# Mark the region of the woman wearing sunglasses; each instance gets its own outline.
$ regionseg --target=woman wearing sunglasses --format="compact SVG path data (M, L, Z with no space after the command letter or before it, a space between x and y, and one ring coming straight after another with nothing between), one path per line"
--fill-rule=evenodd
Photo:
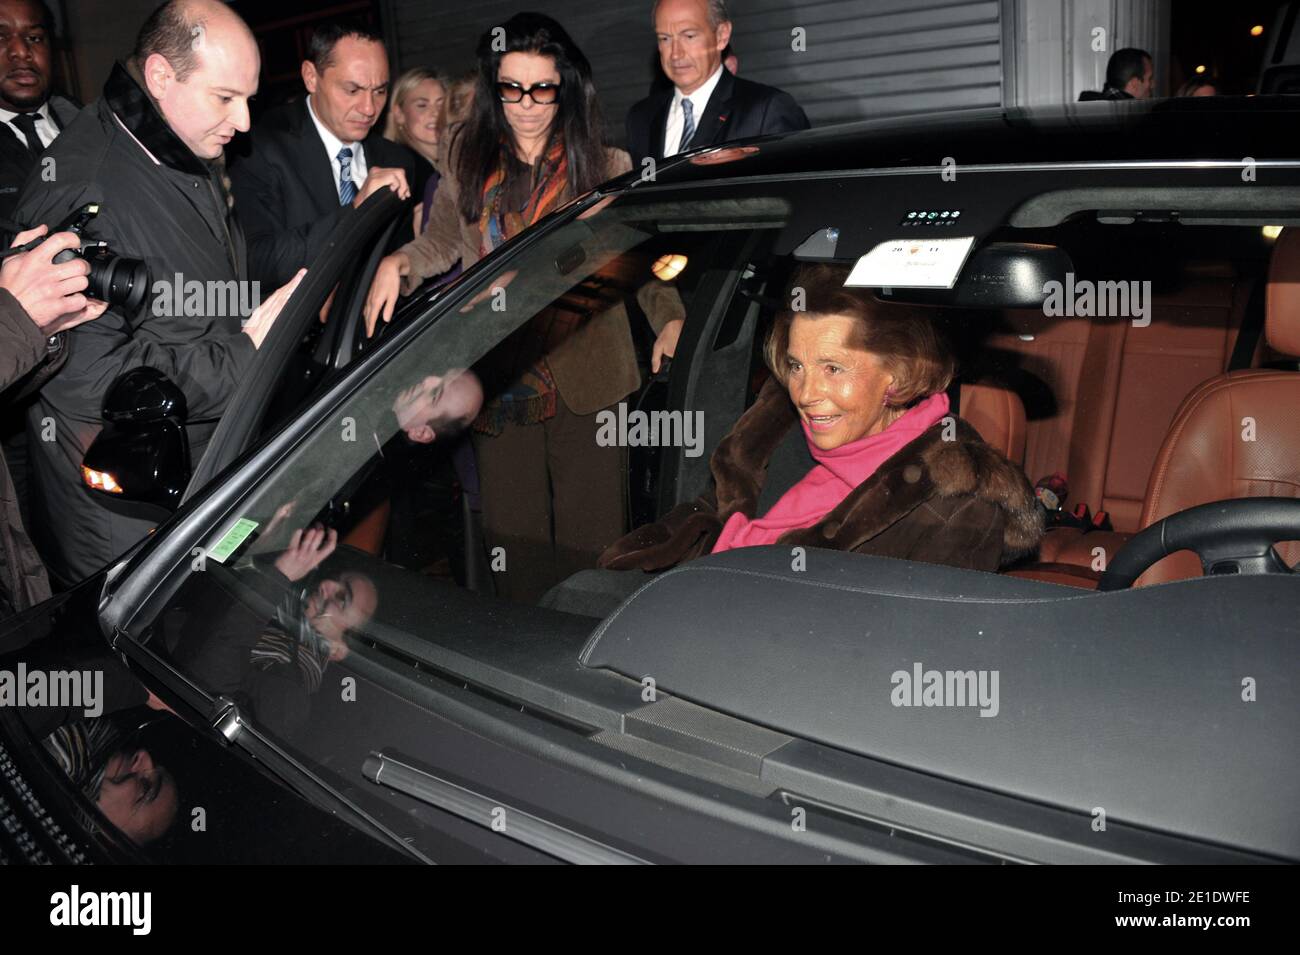
M621 308L581 318L561 309L543 309L478 364L487 400L473 427L487 545L506 549L506 572L493 575L500 595L531 603L558 580L593 564L600 551L625 531L622 450L597 444L596 414L617 404L640 384L629 321ZM606 147L589 62L559 23L540 13L519 13L479 38L478 75L472 113L451 144L448 167L423 234L382 261L365 304L368 334L380 318L389 321L397 298L460 262L463 269L576 196L632 168L627 152ZM676 294L650 287L637 294L657 333L682 313Z

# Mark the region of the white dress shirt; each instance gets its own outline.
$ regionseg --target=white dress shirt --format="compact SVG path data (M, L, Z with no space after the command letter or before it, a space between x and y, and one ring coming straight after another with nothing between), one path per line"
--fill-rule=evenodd
M350 177L359 193L367 175L367 167L361 142L343 143L316 117L309 94L307 98L308 112L318 132L326 150L333 176L336 194L338 193L341 185L341 172L337 156L340 150L345 147L351 148L353 153L350 168Z
M720 64L708 80L687 97L683 96L680 89L675 90L665 129L663 158L677 154L684 125L684 112L681 105L683 98L691 99L693 117L697 131L702 121L704 112L709 100L721 77L724 67Z
M42 145L48 147L58 135L60 131L50 117L48 100L36 110L26 111L35 113L39 116L35 121L36 134ZM4 122L12 133L26 146L27 141L22 131L11 122L19 113L4 109L0 109L0 121Z

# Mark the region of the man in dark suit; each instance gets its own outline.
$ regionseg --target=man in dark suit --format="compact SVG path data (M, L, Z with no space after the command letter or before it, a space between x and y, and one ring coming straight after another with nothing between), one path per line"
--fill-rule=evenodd
M335 22L315 30L302 71L307 97L269 111L253 129L245 154L233 161L231 174L236 210L248 241L250 274L271 287L279 287L301 267L310 267L348 207L358 206L379 188L392 188L406 199L417 174L417 156L408 148L385 140L375 126L383 111L389 87L388 59L381 39L363 27Z
M791 96L784 91L735 76L723 67L722 56L733 34L724 0L658 0L653 11L661 67L673 85L636 103L629 112L626 124L628 149L636 169L646 169L645 158L658 160L692 148L724 143L748 137L809 128L808 118Z
M1149 99L1153 94L1153 62L1150 54L1143 50L1134 48L1126 48L1115 51L1108 61L1105 86L1102 91L1083 91L1079 97L1079 102L1106 100Z
M79 108L69 100L49 93L51 66L50 50L54 24L45 5L37 0L0 0L0 217L11 218L21 187L44 149L75 116Z

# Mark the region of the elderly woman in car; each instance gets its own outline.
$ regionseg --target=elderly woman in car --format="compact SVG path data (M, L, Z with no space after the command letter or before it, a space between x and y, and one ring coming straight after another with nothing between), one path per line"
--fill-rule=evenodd
M673 510L660 522L631 532L608 548L599 560L602 568L656 571L703 554L756 545L823 547L992 571L1035 548L1044 530L1041 512L1023 472L985 443L970 425L949 415L948 386L955 372L954 361L925 310L882 305L864 290L843 287L847 269L823 265L805 268L794 281L807 308L778 315L764 352L773 377L714 452L711 463L713 492ZM815 465L765 513L758 514L758 503L772 454L794 426L801 428Z

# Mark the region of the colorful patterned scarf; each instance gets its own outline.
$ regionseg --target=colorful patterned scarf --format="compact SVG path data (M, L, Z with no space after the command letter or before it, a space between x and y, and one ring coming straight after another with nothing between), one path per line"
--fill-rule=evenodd
M497 348L488 360L488 377L506 383L484 407L474 423L474 430L491 435L500 435L506 423L531 424L547 420L557 413L557 387L544 357L555 339L557 312L549 308L541 311ZM506 208L506 143L503 147L496 169L488 176L483 188L483 209L480 220L481 255L486 255L561 205L568 188L568 161L562 138L557 137L536 166L527 202L518 210Z

